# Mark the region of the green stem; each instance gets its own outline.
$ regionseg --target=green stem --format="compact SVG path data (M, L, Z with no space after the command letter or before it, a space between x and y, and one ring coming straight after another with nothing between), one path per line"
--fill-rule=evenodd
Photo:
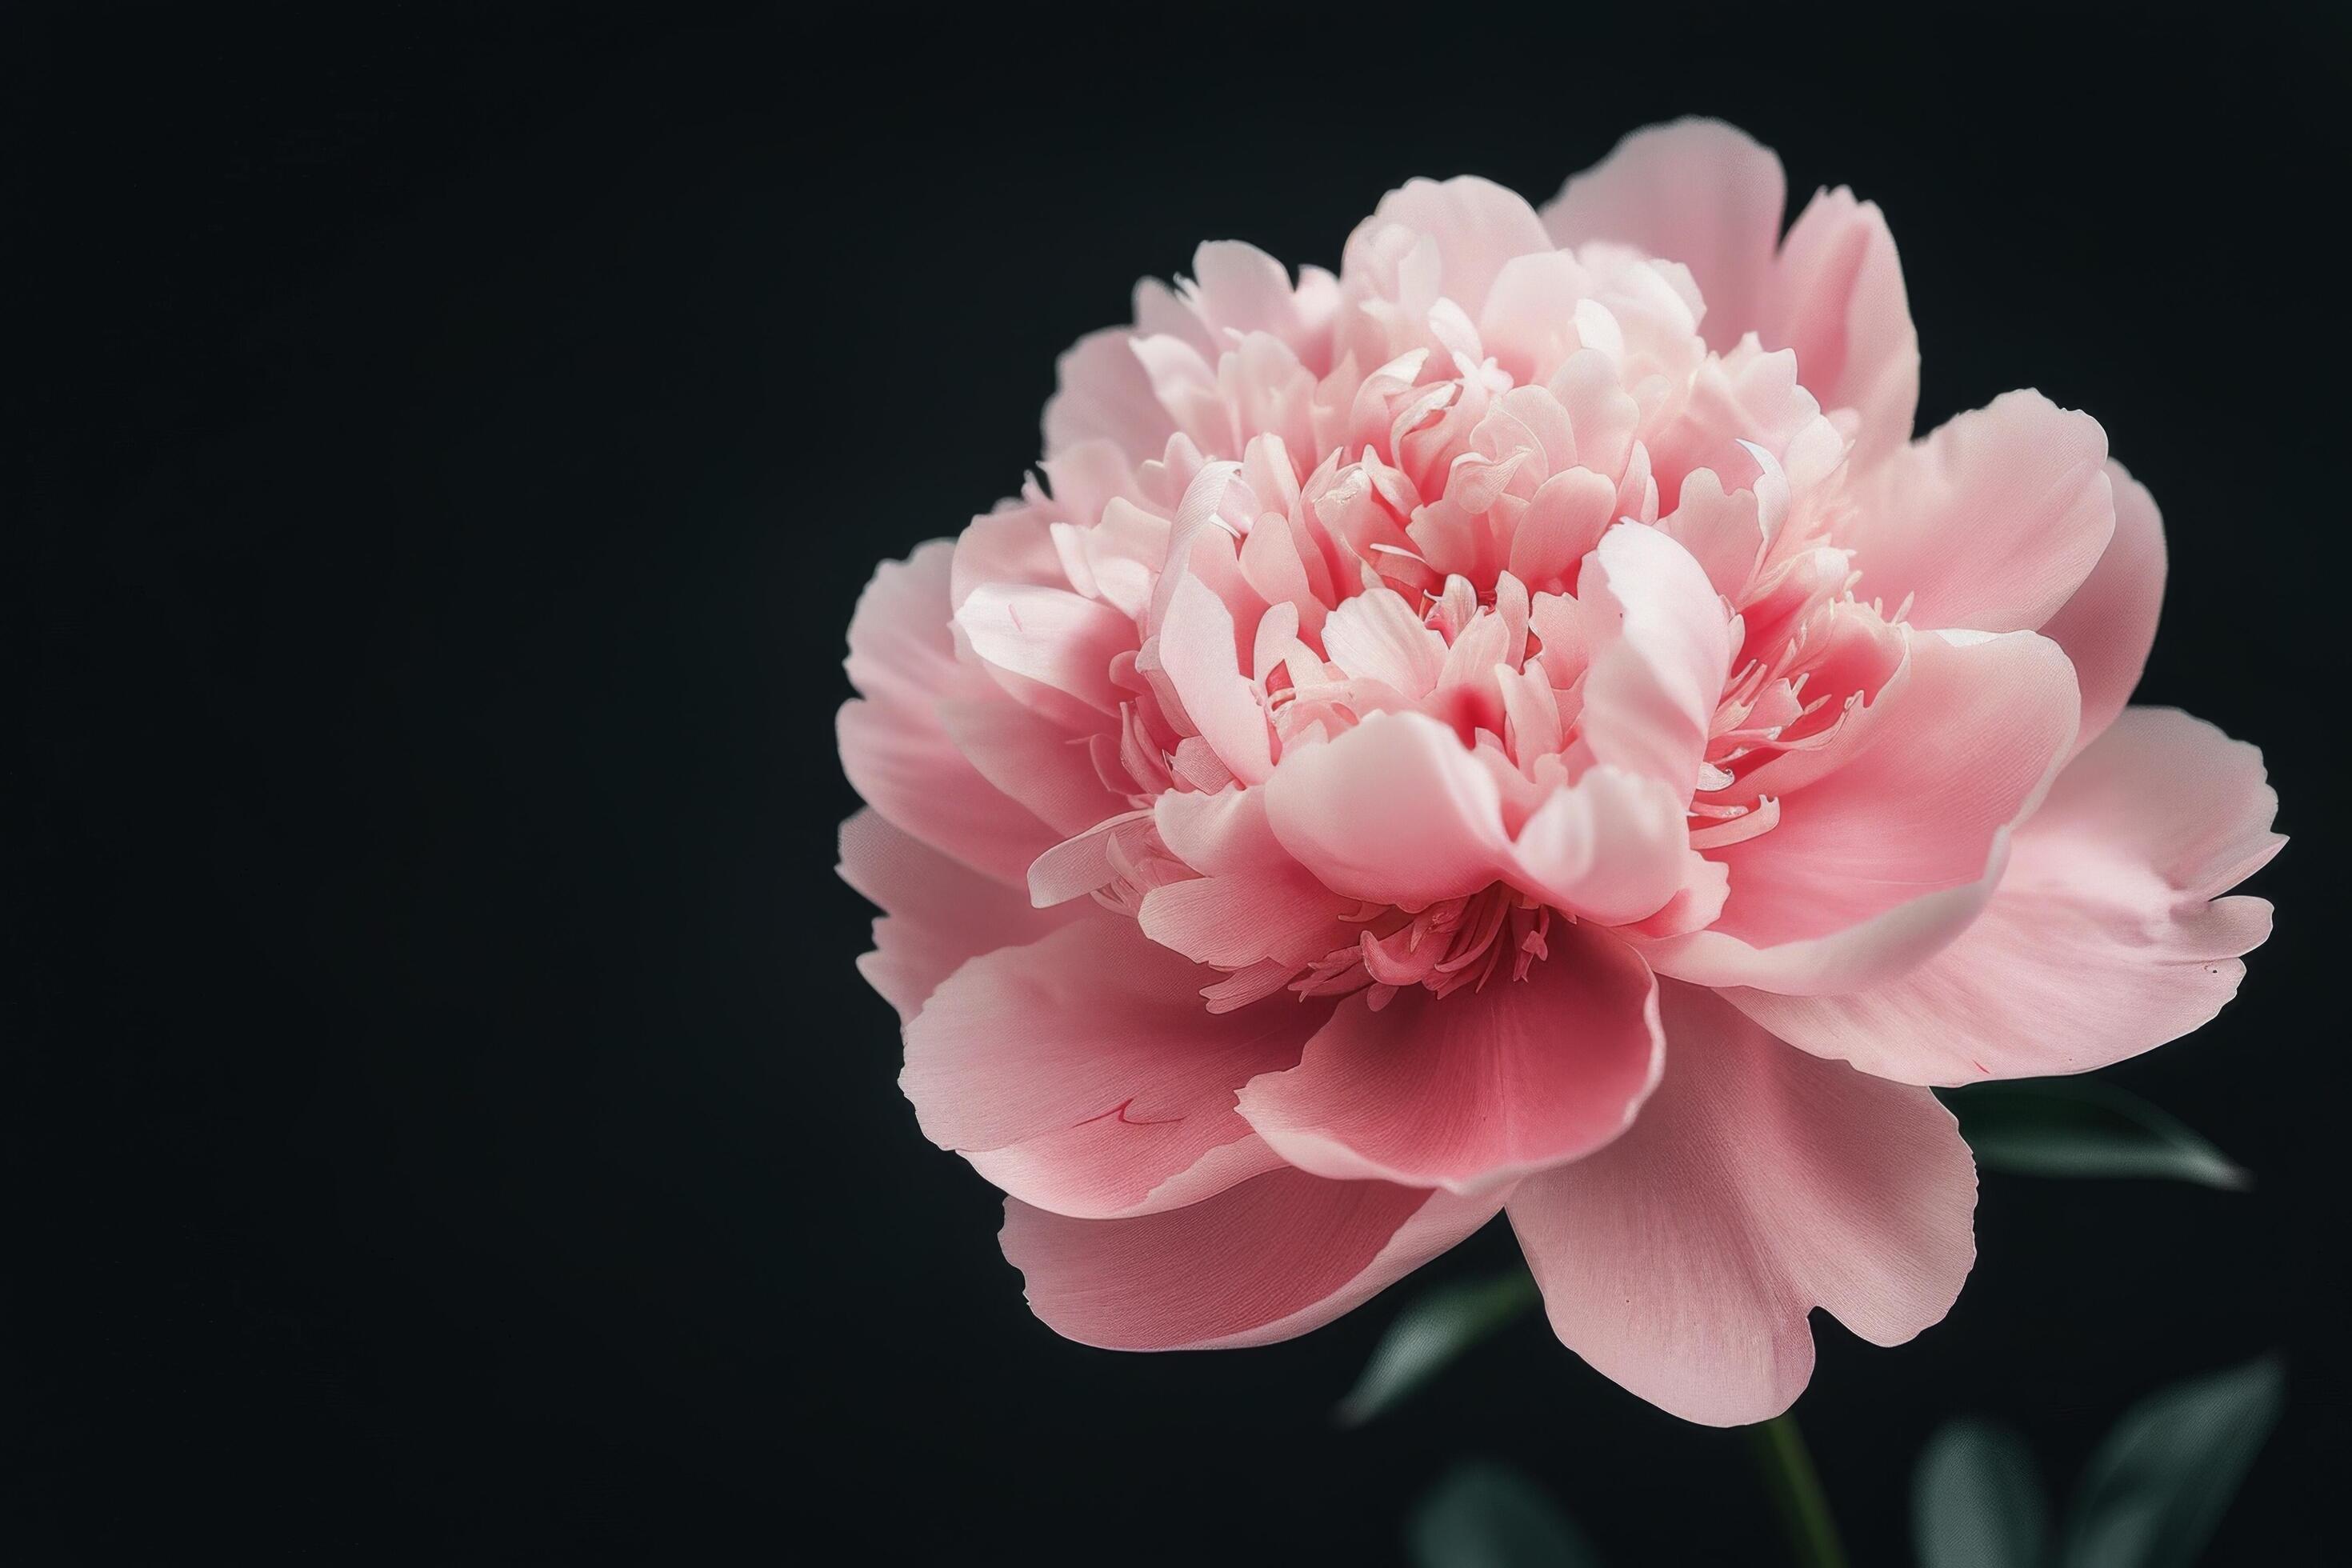
M1763 1478L1788 1541L1793 1562L1801 1568L1846 1568L1847 1561L1812 1459L1792 1415L1785 1415L1748 1428Z

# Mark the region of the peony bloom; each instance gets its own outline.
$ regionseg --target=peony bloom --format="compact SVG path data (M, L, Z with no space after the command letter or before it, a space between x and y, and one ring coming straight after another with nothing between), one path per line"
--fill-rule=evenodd
M1878 209L1842 190L1818 195L1787 232L1777 159L1731 127L1694 120L1637 133L1541 210L1478 178L1405 184L1349 237L1337 277L1228 242L1202 246L1190 279L1138 287L1132 324L1087 336L1062 357L1039 478L961 533L880 568L851 623L840 754L867 807L842 830L842 874L885 911L863 970L905 1022L905 1087L925 1131L1009 1194L1003 1243L1039 1317L1074 1340L1133 1350L1263 1344L1319 1326L1507 1213L1563 1342L1622 1386L1692 1421L1745 1424L1784 1410L1811 1375L1814 1306L1877 1344L1900 1343L1945 1315L1972 1263L1972 1157L1927 1086L2097 1068L2196 1028L2232 995L2270 908L2226 892L2280 847L2259 753L2179 711L2125 707L2152 641L2166 563L2158 511L2090 417L2020 391L1912 441L1919 358L1895 247Z

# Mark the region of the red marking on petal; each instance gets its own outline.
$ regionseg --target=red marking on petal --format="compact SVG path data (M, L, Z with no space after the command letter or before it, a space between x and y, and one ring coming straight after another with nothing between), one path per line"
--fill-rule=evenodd
M1139 1127L1171 1124L1182 1121L1181 1117L1138 1121L1129 1116L1128 1111L1134 1097L1093 1117L1085 1119L1074 1125L1082 1126L1108 1118L1114 1117L1123 1124Z

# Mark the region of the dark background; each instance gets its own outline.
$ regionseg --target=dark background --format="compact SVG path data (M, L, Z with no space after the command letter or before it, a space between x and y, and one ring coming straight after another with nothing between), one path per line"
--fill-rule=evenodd
M1541 199L1632 127L1693 110L1729 116L1783 153L1794 195L1848 182L1891 215L1926 354L1923 427L2021 383L2095 412L2167 511L2173 565L2167 624L2144 687L2264 746L2295 843L2253 886L2281 907L2242 997L2201 1034L2115 1072L2258 1171L2257 1191L1987 1178L1976 1276L1948 1322L1901 1351L1869 1350L1828 1321L1803 1417L1859 1564L1904 1562L1906 1474L1933 1425L1965 1409L2015 1420L2062 1479L2128 1402L2171 1379L2283 1349L2290 1411L2216 1542L2215 1562L2307 1561L2305 1531L2339 1495L2347 1445L2345 1043L2333 966L2342 671L2344 31L2241 5L2188 32L2150 6L2083 21L1979 8L1858 30L1811 10L1664 8L1096 12L1055 22L862 6L824 20L730 8L249 11L234 23L128 8L10 9L0 159L9 722L5 1157L0 1553L20 1562L824 1560L1389 1562L1409 1500L1459 1455L1496 1455L1543 1479L1618 1563L1775 1561L1744 1444L1638 1404L1525 1324L1395 1418L1345 1435L1327 1419L1401 1294L1291 1345L1209 1356L1121 1357L1065 1344L1030 1319L994 1245L994 1194L922 1138L898 1091L895 1021L852 972L868 912L832 875L842 628L873 562L957 528L1019 482L1058 349L1214 236L1330 266L1352 221L1409 174L1486 173ZM1507 1259L1490 1232L1430 1277Z

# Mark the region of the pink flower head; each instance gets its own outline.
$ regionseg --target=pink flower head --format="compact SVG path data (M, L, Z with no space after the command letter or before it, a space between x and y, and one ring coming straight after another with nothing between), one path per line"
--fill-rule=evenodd
M1262 1344L1319 1326L1507 1212L1563 1342L1629 1390L1693 1421L1745 1424L1785 1409L1810 1377L1815 1305L1875 1343L1899 1343L1944 1316L1972 1262L1973 1161L1928 1086L2100 1068L2195 1028L2232 995L2270 907L2225 893L2280 846L2259 753L2177 710L2125 708L2152 641L2166 562L2157 510L2089 417L2020 391L1911 442L1919 361L1895 251L1879 210L1843 189L1818 195L1783 236L1784 178L1773 155L1725 124L1689 121L1637 133L1542 210L1479 178L1405 184L1349 237L1337 277L1226 241L1200 247L1190 280L1138 286L1132 324L1087 336L1062 357L1039 479L961 532L880 568L852 621L841 757L868 806L843 828L843 875L886 910L863 971L905 1021L905 1086L927 1133L1010 1194L1003 1242L1042 1319L1075 1340L1134 1350Z

